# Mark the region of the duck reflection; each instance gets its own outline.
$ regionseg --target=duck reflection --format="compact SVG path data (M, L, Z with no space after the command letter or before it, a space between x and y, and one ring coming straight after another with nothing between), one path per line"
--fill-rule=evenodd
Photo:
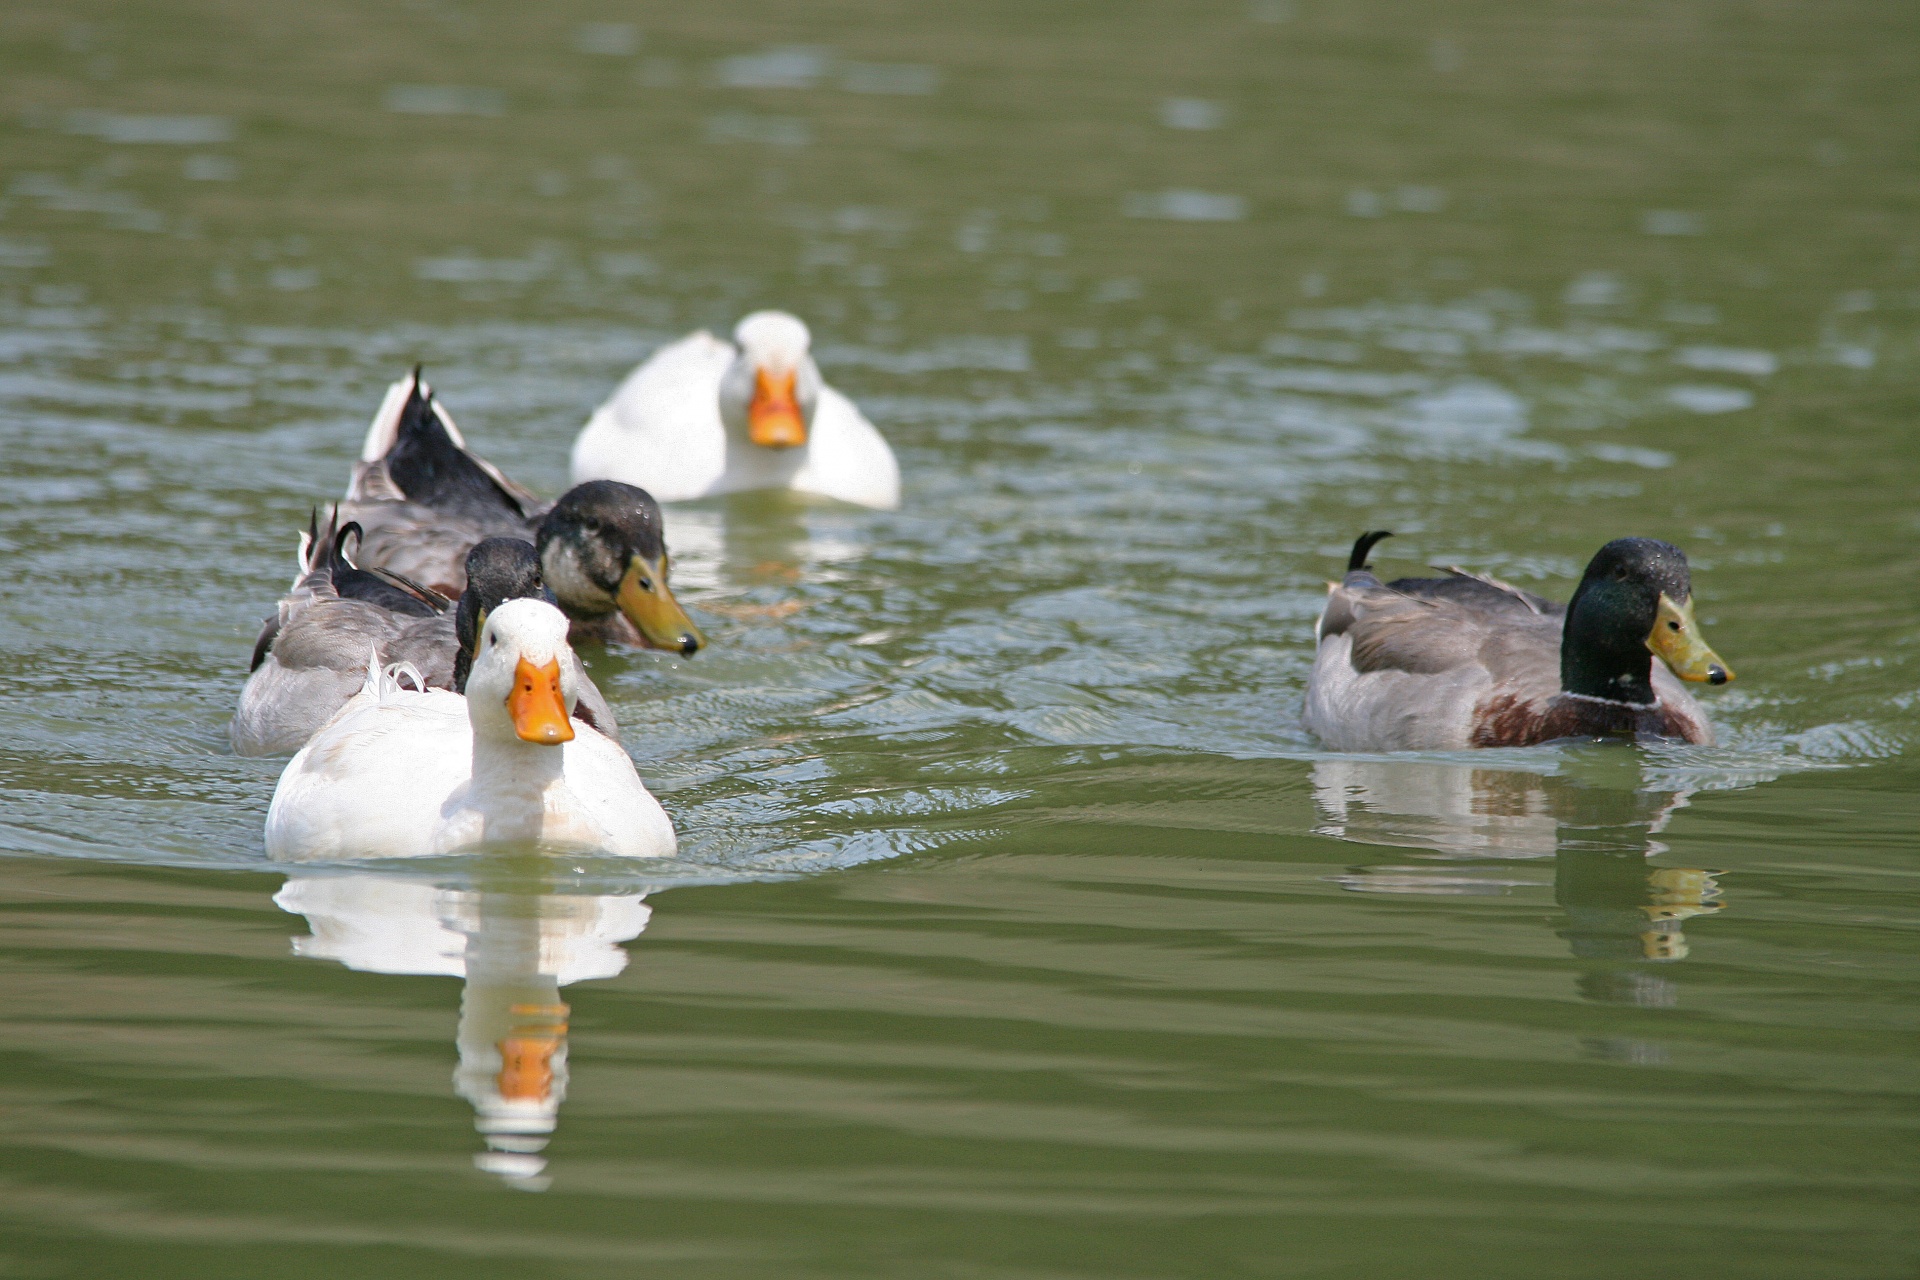
M1516 868L1513 859L1552 859L1554 900L1564 913L1557 934L1587 966L1577 982L1581 995L1594 1001L1667 1008L1678 1000L1672 981L1648 970L1648 964L1681 961L1690 953L1683 922L1722 910L1721 891L1708 870L1654 866L1646 859L1668 848L1655 838L1687 802L1690 791L1649 785L1638 758L1625 751L1574 752L1558 774L1542 774L1436 762L1333 760L1317 763L1312 782L1323 834L1364 843L1428 851L1423 865L1365 865L1340 878L1344 887L1359 892L1444 895L1488 895L1547 882Z
M720 616L751 621L781 617L803 606L783 590L801 582L822 583L837 581L867 554L867 543L860 526L871 515L833 502L782 492L759 492L734 495L715 506L665 508L667 541L673 550L673 580L677 589L699 592L699 607Z
M283 910L306 917L312 936L293 939L294 953L368 972L463 977L454 1090L471 1104L486 1150L475 1155L476 1166L526 1190L547 1185L543 1152L554 1131L566 1092L568 1011L559 989L576 981L617 976L629 957L619 944L639 936L651 916L643 895L574 895L525 886L458 887L436 882L367 873L298 872L273 897Z

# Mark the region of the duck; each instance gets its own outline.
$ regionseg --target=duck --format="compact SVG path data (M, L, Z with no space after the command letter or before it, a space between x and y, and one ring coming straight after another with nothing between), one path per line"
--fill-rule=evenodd
M633 370L590 419L574 443L571 460L573 480L615 479L642 487L664 502L677 502L748 490L787 489L883 510L900 506L900 471L888 443L848 397L826 384L810 352L811 333L803 321L782 311L758 311L738 321L731 344L702 329L659 350Z
M1591 560L1566 606L1487 576L1452 567L1441 578L1404 578L1383 584L1366 561L1372 547L1391 532L1365 532L1353 546L1343 581L1329 586L1329 599L1316 625L1316 656L1308 681L1303 721L1331 750L1369 752L1527 746L1564 738L1615 737L1711 744L1715 737L1706 713L1682 682L1725 685L1735 674L1705 642L1695 619L1688 559L1677 546L1654 538L1628 537L1608 542Z
M478 541L497 536L533 541L545 583L573 625L573 640L632 644L691 656L705 645L705 637L674 598L669 583L670 568L659 505L645 489L606 479L576 485L548 505L474 452L417 368L390 387L368 431L336 518L362 526L361 565L395 573L453 598L465 588L465 555Z
M409 663L430 687L463 692L475 642L489 612L508 598L548 598L533 544L518 539L488 538L467 553L463 574L466 585L457 602L391 571L361 569L348 546L361 538L361 527L351 521L319 530L317 512L300 538L299 572L290 591L262 626L229 735L237 755L262 756L294 753L361 688L369 651L383 663ZM620 732L611 709L582 666L578 666L581 720L617 741Z
M480 631L464 695L430 687L406 664L382 664L370 653L362 687L287 764L276 787L264 828L267 854L278 861L324 861L438 855L498 846L634 857L670 857L678 848L671 820L642 782L624 748L576 718L580 687L564 614L543 600L508 599L490 611Z

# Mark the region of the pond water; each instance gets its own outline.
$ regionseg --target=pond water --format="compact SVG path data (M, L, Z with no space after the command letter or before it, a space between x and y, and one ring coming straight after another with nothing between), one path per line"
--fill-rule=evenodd
M0 626L9 732L0 750L0 997L12 1030L0 1070L0 1275L918 1277L1889 1277L1913 1271L1920 594L1918 16L1902 5L1565 7L1218 0L1174 6L409 1L400 5L18 0L0 12ZM337 494L385 385L418 360L476 448L540 492L560 490L571 436L627 369L662 341L775 304L810 320L823 369L893 440L906 482L897 514L753 494L669 512L677 588L713 641L699 656L589 654L640 767L683 833L671 865L493 859L283 872L265 859L260 828L281 762L233 757L224 726L311 506ZM1689 550L1703 627L1741 678L1707 695L1717 747L1575 746L1409 758L1329 756L1297 724L1323 587L1362 528L1394 528L1383 570L1461 563L1563 598L1601 542L1646 533Z

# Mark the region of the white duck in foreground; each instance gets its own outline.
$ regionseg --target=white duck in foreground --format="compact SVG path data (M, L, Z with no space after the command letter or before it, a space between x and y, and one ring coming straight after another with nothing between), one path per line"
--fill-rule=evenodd
M642 487L660 501L681 501L737 491L787 488L881 509L897 509L900 497L899 469L887 442L849 399L826 384L809 352L810 334L804 322L783 312L764 311L745 316L734 329L735 346L703 330L657 351L631 373L583 429L572 450L574 483L606 478Z
M269 856L284 860L384 858L440 854L498 844L534 844L543 848L641 857L668 856L676 851L676 837L666 812L643 785L624 749L571 716L580 691L563 614L542 600L507 600L488 614L464 694L401 689L395 670L371 661L365 687L294 756L281 777L268 814L265 839Z

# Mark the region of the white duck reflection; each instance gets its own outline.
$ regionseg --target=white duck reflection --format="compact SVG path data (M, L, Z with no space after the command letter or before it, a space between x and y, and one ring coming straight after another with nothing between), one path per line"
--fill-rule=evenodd
M1708 870L1654 866L1647 857L1668 850L1656 837L1687 802L1692 789L1661 786L1647 776L1638 755L1599 749L1571 755L1553 775L1445 762L1336 759L1316 763L1312 782L1323 834L1363 843L1429 851L1424 865L1362 865L1338 880L1355 892L1457 896L1502 894L1515 887L1547 885L1547 878L1514 865L1514 860L1552 858L1554 900L1565 912L1558 934L1588 967L1578 983L1582 995L1595 1001L1666 1007L1678 999L1671 981L1647 971L1644 963L1684 960L1691 950L1682 928L1686 919L1722 910L1721 890Z
M698 609L736 621L776 620L802 608L801 602L781 590L802 582L818 584L840 581L869 554L869 541L861 526L865 514L780 492L733 495L723 505L669 508L664 514L676 589L691 593Z
M559 989L573 982L616 976L629 960L621 944L640 935L652 913L642 894L586 896L513 889L465 888L379 874L294 873L273 899L284 911L306 917L312 936L293 939L294 953L368 972L459 977L465 979L457 1037L456 1092L475 1107L475 1126L488 1148L475 1156L476 1166L525 1189L545 1187L543 1151L555 1129L566 1091L568 1008Z

